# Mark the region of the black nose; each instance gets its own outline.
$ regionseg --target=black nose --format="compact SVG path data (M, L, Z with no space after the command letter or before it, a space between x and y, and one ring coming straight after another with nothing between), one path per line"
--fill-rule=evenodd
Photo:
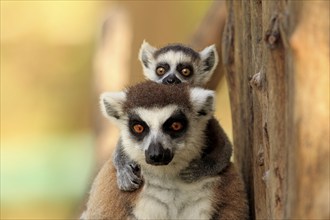
M170 75L163 79L163 83L166 84L177 84L181 83L181 80L177 78L174 74L170 74Z
M172 84L176 81L172 78L168 78L166 81L167 83Z
M164 149L164 148L161 143L151 143L149 147L145 152L146 161L148 164L155 165L165 165L169 164L172 160L173 159L173 155L171 151L168 149Z

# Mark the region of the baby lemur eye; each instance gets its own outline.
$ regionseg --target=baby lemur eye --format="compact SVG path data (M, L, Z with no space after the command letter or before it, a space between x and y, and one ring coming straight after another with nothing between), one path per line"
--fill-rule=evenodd
M164 62L161 62L157 64L157 67L155 71L158 76L160 77L164 75L164 74L170 70L170 68L169 64Z
M156 74L160 76L165 74L166 71L165 68L161 67L158 67L156 70Z
M194 72L193 72L194 70L192 65L188 63L179 63L178 65L177 63L176 69L182 76L186 77L190 77Z
M191 73L190 69L186 68L184 68L181 70L181 74L185 76L189 76Z
M183 127L182 123L178 122L173 122L171 125L171 129L174 131L180 131Z
M134 132L138 134L141 134L144 130L144 126L140 124L135 124L133 127Z

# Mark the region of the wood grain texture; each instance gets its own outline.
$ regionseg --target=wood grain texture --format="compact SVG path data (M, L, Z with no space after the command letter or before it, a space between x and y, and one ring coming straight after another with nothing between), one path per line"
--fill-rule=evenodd
M234 159L242 175L246 185L251 209L250 214L252 219L280 219L287 218L328 219L330 214L329 207L329 66L329 1L269 1L249 0L227 1L228 16L222 41L222 57L226 72L226 78L228 82L232 113L234 142Z

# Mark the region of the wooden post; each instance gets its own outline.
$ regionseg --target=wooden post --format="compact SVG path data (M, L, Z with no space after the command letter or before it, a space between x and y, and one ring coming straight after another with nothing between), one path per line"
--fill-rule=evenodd
M227 2L228 16L222 44L222 53L229 89L232 111L234 143L234 159L245 181L251 207L251 217L258 219L310 218L329 218L329 93L329 1L283 1L238 0Z

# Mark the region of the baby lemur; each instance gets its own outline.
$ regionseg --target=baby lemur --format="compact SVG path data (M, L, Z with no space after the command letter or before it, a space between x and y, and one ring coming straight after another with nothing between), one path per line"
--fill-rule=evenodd
M218 55L214 45L207 47L200 52L197 52L190 48L179 44L169 45L159 49L153 47L144 41L140 49L139 58L142 64L145 77L150 80L164 84L178 84L184 82L196 86L202 86L206 84L212 75L218 63ZM196 181L205 176L214 176L220 173L226 166L230 159L232 151L231 144L226 140L222 148L213 146L213 137L218 133L223 133L222 129L213 117L208 123L212 128L210 133L206 133L209 141L206 148L203 148L203 155L202 159L195 160L191 161L190 165L180 172L180 176L184 181L189 182ZM117 170L117 184L120 189L126 191L133 191L140 187L142 179L139 173L139 165L125 154L122 138L119 139L114 155L114 163Z
M180 176L182 171L190 167L192 163L199 164L198 171L209 173L209 167L203 165L205 157L209 156L210 147L225 153L230 147L227 137L213 116L214 108L214 91L189 86L186 82L180 85L173 84L169 85L160 84L149 81L130 87L123 92L102 93L100 103L104 116L116 123L120 127L122 153L140 165L142 175L144 180L140 188L132 192L126 192L119 190L116 184L116 175L111 161L106 162L93 183L86 211L82 215L82 219L205 219L216 220L220 219L243 220L248 218L248 207L242 182L229 159L222 162L224 167L219 174L207 175L193 182L186 183Z

